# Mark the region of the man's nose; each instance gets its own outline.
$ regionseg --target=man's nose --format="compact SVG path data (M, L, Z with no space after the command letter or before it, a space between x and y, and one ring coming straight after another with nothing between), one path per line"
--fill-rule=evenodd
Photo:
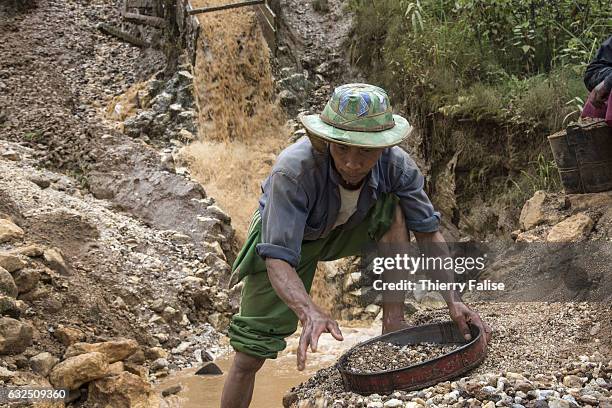
M348 158L345 164L345 168L348 170L354 171L359 170L361 166L357 160L350 158Z
M355 171L360 169L361 168L361 164L359 160L358 154L355 152L351 151L346 155L345 167L347 170L351 170Z

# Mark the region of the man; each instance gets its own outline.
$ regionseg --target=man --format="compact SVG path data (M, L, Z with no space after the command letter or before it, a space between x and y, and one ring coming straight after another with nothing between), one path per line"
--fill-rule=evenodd
M585 73L584 80L587 89L592 93L592 97L591 101L596 108L601 108L607 100L612 89L612 35L602 44L597 53L595 58L588 66Z
M249 230L247 241L234 263L232 283L244 279L240 312L233 317L229 330L230 343L237 352L225 383L221 404L223 408L247 407L251 400L256 373L267 358L275 358L286 346L285 338L296 332L298 319L302 326L297 356L298 370L304 369L308 345L315 352L320 334L329 332L337 341L343 338L336 321L314 303L308 295L318 261L326 261L359 254L362 248L369 243L408 243L410 229L420 244L445 242L439 231L439 213L435 212L423 189L424 179L415 164L403 150L396 146L413 130L405 118L393 114L386 92L380 88L365 84L348 84L337 88L321 114L301 117L310 138L304 137L282 152L262 188L263 193ZM455 292L444 292L444 296L452 317L466 337L470 338L468 322L478 325L487 335L490 331L477 314L466 306ZM403 300L383 295L383 333L405 327Z

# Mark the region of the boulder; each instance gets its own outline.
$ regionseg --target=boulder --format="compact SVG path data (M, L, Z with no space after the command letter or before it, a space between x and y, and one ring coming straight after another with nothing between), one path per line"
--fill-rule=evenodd
M141 364L145 362L146 360L145 355L142 349L139 349L131 355L126 359L126 363L127 362L135 364Z
M383 404L383 407L386 408L393 408L402 407L403 405L403 401L395 398L393 398L388 400Z
M159 358L152 362L151 366L151 370L156 371L158 371L164 369L168 367L169 363L166 358Z
M24 293L34 289L37 285L40 279L40 274L37 270L29 269L23 269L14 273L13 277L16 285L18 289L18 293Z
M527 201L523 207L519 219L519 224L522 230L529 230L541 224L552 224L558 222L563 216L556 210L560 207L565 206L564 201L555 196L549 196L543 191L537 191L532 198Z
M149 370L147 367L140 365L132 363L124 363L124 370L133 374L137 375L145 380L147 380L149 375Z
M552 397L554 398L549 399L548 403L548 407L551 408L570 408L573 406L572 405L569 401L558 398Z
M16 372L10 370L4 367L0 366L0 381L4 381L5 382L10 380L15 377L16 373Z
M8 242L19 239L23 238L25 232L19 227L9 220L0 218L0 243Z
M594 223L592 219L585 213L578 213L564 220L552 227L548 234L547 239L548 242L576 242L586 237L593 227Z
M35 244L30 244L32 245L28 245L12 249L9 252L14 255L22 255L30 257L39 257L43 255L44 249L41 247Z
M0 318L0 355L13 354L19 354L32 344L33 331L33 327L28 323L7 317Z
M69 346L73 344L81 341L85 339L85 335L80 329L68 327L60 326L53 333L57 340L65 346Z
M162 396L165 397L179 393L182 389L182 386L179 384L178 384L165 388L162 392Z
M546 196L545 192L541 191L537 191L532 198L529 199L524 205L521 211L519 219L519 224L523 230L528 230L536 226L541 223L545 220L544 213L542 209Z
M0 316L8 316L16 319L20 317L24 312L23 302L17 300L11 297L4 295L0 295Z
M19 257L13 254L6 252L0 252L0 267L4 268L10 273L17 271L25 267L26 263L22 261Z
M156 392L152 389L151 385L140 377L134 374L126 372L120 374L111 376L94 381L90 383L87 402L88 406L95 408L142 408L157 407L160 403L160 399Z
M169 353L167 351L160 347L153 347L148 349L147 349L145 353L146 358L150 360L156 360L160 358L167 358Z
M66 263L62 254L58 249L50 248L43 251L43 256L48 266L60 274L65 275L69 275L71 271Z
M526 231L528 232L523 232L518 234L516 238L516 242L524 242L528 243L539 242L544 242L544 239L538 235L530 231Z
M183 316L183 313L179 310L175 309L170 306L166 306L161 313L164 320L168 323L177 323L181 321Z
M579 377L575 375L568 375L563 378L563 385L564 385L569 388L581 388L583 383L580 377Z
M59 362L58 358L47 352L43 352L33 356L30 360L30 366L34 372L38 373L44 377L48 376L53 367Z
M375 304L370 304L365 308L365 312L372 316L373 317L377 316L381 309L381 307Z
M111 364L109 364L108 375L117 375L121 374L124 370L124 364L121 360Z
M129 339L117 339L111 341L96 343L76 343L68 347L65 353L64 357L67 358L87 353L97 352L103 354L110 364L125 359L138 350L138 344L135 340Z
M9 297L16 298L18 293L18 289L16 284L13 278L9 272L5 268L0 267L0 295L4 295Z
M68 358L55 366L52 370L49 376L50 383L56 388L65 388L71 390L77 389L83 384L104 377L108 372L109 365L105 355L96 351L91 353L83 354Z

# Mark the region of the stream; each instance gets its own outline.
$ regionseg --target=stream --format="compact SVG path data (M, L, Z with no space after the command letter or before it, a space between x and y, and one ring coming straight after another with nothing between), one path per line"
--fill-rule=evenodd
M267 360L257 376L251 408L273 408L282 406L282 398L286 391L311 377L317 370L331 366L344 352L357 343L367 340L381 334L381 322L375 322L367 326L362 322L339 322L345 341L337 342L330 334L324 334L320 337L317 353L309 352L305 371L299 372L296 367L296 355L299 339L299 331L287 339L287 347L276 360ZM198 376L194 374L197 369L184 370L169 377L159 385L160 391L177 384L182 385L182 390L174 400L175 406L186 408L215 408L219 407L224 382L232 360L232 354L218 358L215 362L223 371L224 375L214 376Z

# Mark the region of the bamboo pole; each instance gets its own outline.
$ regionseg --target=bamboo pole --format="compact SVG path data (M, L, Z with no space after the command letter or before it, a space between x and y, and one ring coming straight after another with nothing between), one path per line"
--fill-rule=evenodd
M217 6L213 6L193 9L188 12L190 15L210 12L230 9L247 6L261 4L265 3L265 0L247 0L245 1Z

